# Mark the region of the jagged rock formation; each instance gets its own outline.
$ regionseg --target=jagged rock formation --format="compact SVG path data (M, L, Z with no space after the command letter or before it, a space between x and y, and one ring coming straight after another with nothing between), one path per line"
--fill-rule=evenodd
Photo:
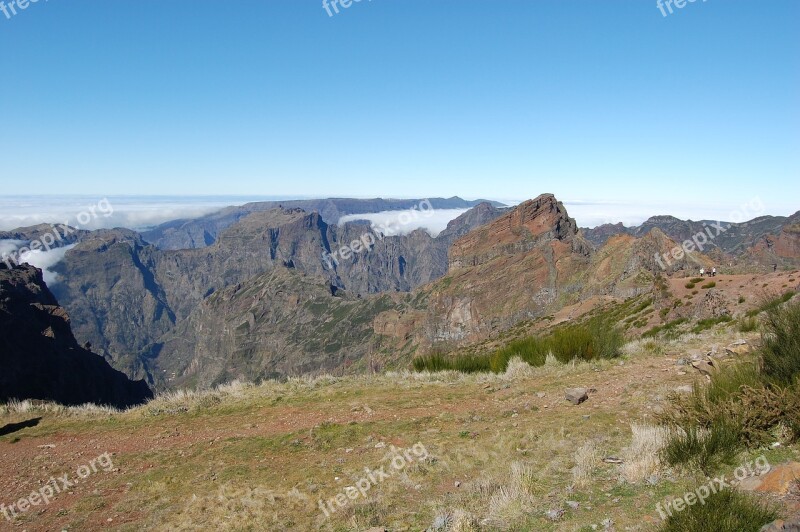
M145 382L133 382L122 373L113 369L103 358L79 346L70 329L69 316L59 305L44 283L41 270L27 265L11 268L0 265L0 362L3 368L0 374L0 402L11 398L49 400L68 405L93 403L123 408L142 403L153 396Z

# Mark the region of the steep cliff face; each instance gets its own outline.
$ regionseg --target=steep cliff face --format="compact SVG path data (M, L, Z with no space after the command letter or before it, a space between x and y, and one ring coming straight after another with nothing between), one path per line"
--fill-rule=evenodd
M197 309L173 331L161 338L154 350L153 367L166 378L158 385L166 387L205 387L235 379L256 380L322 372L338 373L384 367L398 357L399 351L383 352L379 337L373 334L373 320L382 312L392 310L400 312L409 306L409 294L385 294L360 297L341 292L334 295L323 279L302 273L294 269L280 267L239 284L219 291L200 303Z
M3 369L0 373L0 400L5 401L12 398L50 400L69 405L95 403L123 408L142 403L152 397L152 392L143 381L133 382L122 373L111 368L103 358L79 346L71 331L68 313L59 305L44 283L40 269L25 265L9 269L0 264L0 359Z

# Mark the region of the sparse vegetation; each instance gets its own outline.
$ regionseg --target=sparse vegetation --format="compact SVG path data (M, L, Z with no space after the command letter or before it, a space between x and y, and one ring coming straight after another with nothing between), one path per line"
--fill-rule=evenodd
M651 338L663 333L667 336L675 333L678 326L679 326L688 320L685 318L679 318L663 325L654 327L648 331L642 334L642 338Z
M716 287L716 283L715 281L711 281L709 282L704 284L699 288L704 289L710 289Z

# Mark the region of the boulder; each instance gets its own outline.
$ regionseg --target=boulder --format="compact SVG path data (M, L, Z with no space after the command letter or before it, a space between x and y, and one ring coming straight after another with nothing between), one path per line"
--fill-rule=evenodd
M782 520L777 520L762 527L760 532L800 532L800 517L786 521Z
M579 405L580 404L588 399L588 392L586 388L571 388L565 390L565 399L575 405Z
M690 364L702 374L709 377L711 376L715 369L712 361L708 360L703 360L699 361L695 361Z
M740 340L725 347L725 352L730 356L741 356L749 354L753 351L752 347L746 340Z

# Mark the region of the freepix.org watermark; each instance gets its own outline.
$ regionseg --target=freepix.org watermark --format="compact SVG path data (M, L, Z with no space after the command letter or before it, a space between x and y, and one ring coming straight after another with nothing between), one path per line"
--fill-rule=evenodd
M687 239L680 245L663 254L655 253L655 259L661 270L666 270L673 262L683 259L687 254L696 250L702 253L707 245L730 228L730 222L727 226L722 222L718 221L710 225L705 225L703 230L693 235L691 239ZM757 196L730 213L728 217L731 223L739 223L763 215L765 208L761 198Z
M699 0L656 0L657 7L661 12L664 18L674 13L673 6L678 9L681 9L687 5L687 3L694 3ZM706 2L708 0L702 0L702 2Z
M87 465L83 465L77 468L74 476L71 479L68 473L58 477L52 477L42 486L37 490L9 505L0 504L0 513L9 521L37 506L48 505L56 495L65 491L69 491L72 487L100 470L111 472L114 468L110 452L106 452L90 461Z
M698 503L704 505L708 497L719 492L732 487L749 477L763 475L771 470L771 466L765 456L761 455L754 461L750 461L738 467L734 472L734 479L730 480L724 475L712 479L707 483L700 486L695 490L684 494L683 496L664 503L658 503L656 509L661 519L664 520Z
M77 224L71 227L69 219L60 225L61 230L54 225L50 225L52 231L47 232L37 239L30 242L28 246L22 247L9 254L4 254L0 259L10 269L15 265L25 262L26 255L32 252L43 251L50 251L53 246L57 243L63 244L68 236L75 232L82 226L88 225L92 220L96 219L100 216L106 217L110 217L114 211L113 207L107 198L104 198L95 205L89 206L86 210L81 212L76 216Z
M5 15L6 19L10 19L18 14L18 10L23 11L27 9L30 5L38 3L41 0L12 0L6 3L4 0L0 0L0 11ZM43 0L46 2L49 0Z
M430 455L422 443L417 443L408 449L401 449L391 446L392 457L389 466L383 466L379 469L373 470L365 468L366 475L350 486L344 488L342 492L326 501L318 500L318 506L326 518L339 509L345 507L351 501L366 496L369 490L376 485L390 478L396 473L401 471L415 460L420 461L425 460Z
M394 221L381 224L376 226L377 231L370 231L365 233L359 238L329 253L323 252L322 257L329 269L339 264L339 260L348 260L354 255L371 249L374 244L387 236L392 236L398 232L400 226L404 226L423 218L429 218L435 215L434 209L430 201L425 199L410 209L400 213Z
M335 14L339 14L339 7L346 9L350 7L355 3L359 3L363 0L322 0L322 6L327 12L329 17L333 17ZM366 0L370 2L373 0Z

